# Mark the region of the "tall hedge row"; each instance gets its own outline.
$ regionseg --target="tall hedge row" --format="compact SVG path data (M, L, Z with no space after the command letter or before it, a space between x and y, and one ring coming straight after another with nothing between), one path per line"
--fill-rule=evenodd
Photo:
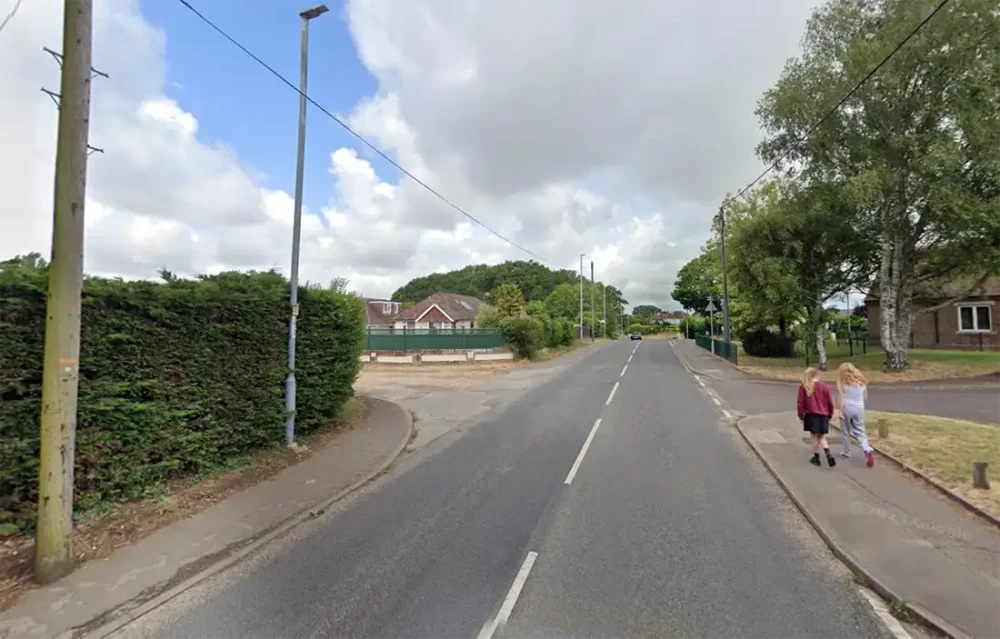
M75 486L77 507L84 510L101 502L135 498L173 478L205 471L283 440L283 381L286 375L288 283L280 274L266 273L225 273L196 280L174 280L164 283L86 278L83 298ZM0 520L30 527L35 511L47 268L22 261L0 265ZM297 354L298 432L306 433L334 417L353 392L364 332L364 307L358 298L336 291L308 288L301 290Z

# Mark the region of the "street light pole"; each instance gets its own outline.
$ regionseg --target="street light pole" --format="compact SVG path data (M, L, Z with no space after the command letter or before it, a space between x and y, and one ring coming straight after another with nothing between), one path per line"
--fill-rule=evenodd
M723 285L723 336L724 340L728 345L730 342L730 325L729 302L727 276L727 265L725 241L726 241L725 220L725 215L724 208L720 206L719 211L720 233L721 265Z
M303 191L303 181L306 127L308 47L308 22L329 10L324 4L301 12L301 43L298 134L297 156L294 200L292 254L290 284L290 302L291 312L289 320L288 347L288 372L285 384L285 406L286 418L285 431L286 444L290 447L294 445L296 398L295 360L298 307L298 278Z
M583 341L584 335L583 330L584 314L583 299L584 280L583 259L586 254L580 254L580 279L579 302L579 307L580 311L579 318L580 330L579 337L580 341Z

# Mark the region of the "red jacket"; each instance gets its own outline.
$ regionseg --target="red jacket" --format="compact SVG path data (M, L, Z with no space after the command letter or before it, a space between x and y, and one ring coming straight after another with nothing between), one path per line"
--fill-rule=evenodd
M834 411L834 407L831 390L827 384L821 381L815 381L812 395L808 397L804 386L800 386L798 392L797 410L799 419L804 420L806 413L825 415L832 418Z

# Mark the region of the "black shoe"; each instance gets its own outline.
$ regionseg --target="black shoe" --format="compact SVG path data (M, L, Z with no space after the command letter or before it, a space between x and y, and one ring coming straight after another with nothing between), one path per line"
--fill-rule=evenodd
M810 458L810 463L816 466L821 466L821 464L820 460L818 456L814 456Z
M836 459L831 455L827 455L827 459L828 465L833 468L836 464Z

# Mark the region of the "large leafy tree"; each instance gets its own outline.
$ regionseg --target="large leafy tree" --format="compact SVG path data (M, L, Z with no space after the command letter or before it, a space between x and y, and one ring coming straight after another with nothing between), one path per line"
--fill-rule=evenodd
M832 0L815 11L807 24L802 56L788 62L776 86L764 95L756 110L768 135L757 151L766 162L784 158L784 167L808 182L843 182L856 210L876 219L877 286L880 297L880 338L889 371L906 367L906 347L914 316L914 291L923 281L962 278L975 283L1000 269L1000 13L995 0L963 0L949 3L859 90L813 132L809 129L910 32L938 3L932 0Z
M694 313L704 313L710 301L715 301L717 306L722 295L721 278L721 268L718 254L712 246L706 246L700 255L686 263L678 272L671 298L682 305L685 310Z
M805 184L787 181L767 185L750 195L743 203L729 202L727 210L733 211L728 228L730 273L741 302L761 310L769 322L796 314L807 318L821 366L825 366L825 305L833 297L864 282L873 268L874 243L862 222L865 217L858 214L843 193L843 185L819 183Z
M644 323L648 323L655 314L662 312L660 308L654 305L644 304L646 305L639 305L633 308L632 312L632 316Z

